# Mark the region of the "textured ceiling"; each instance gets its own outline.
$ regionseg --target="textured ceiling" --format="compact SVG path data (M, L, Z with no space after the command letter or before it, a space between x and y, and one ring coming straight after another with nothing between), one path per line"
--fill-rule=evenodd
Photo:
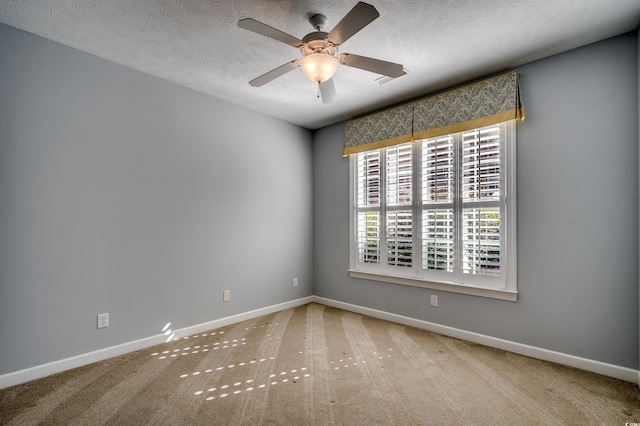
M0 22L44 37L215 97L313 129L399 102L408 100L443 88L636 29L640 21L640 0L370 0L380 13L380 17L340 46L340 51L402 63L409 74L382 85L374 81L379 75L340 65L334 78L338 101L324 105L317 97L317 85L309 80L297 69L259 88L249 86L248 81L278 66L303 56L296 48L236 27L238 20L250 17L299 38L314 31L307 18L316 13L325 14L329 21L325 31L330 31L357 2L330 0L0 0Z

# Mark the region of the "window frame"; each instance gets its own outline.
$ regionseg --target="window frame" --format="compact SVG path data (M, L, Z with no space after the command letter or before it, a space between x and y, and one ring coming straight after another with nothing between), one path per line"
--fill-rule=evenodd
M359 270L357 259L357 204L356 195L357 171L356 164L358 154L349 154L350 237L349 277L464 294L517 302L517 289L516 180L516 128L515 119L500 123L500 146L501 190L499 203L505 207L500 220L504 225L501 254L501 286L496 286L497 280L483 280L483 277L477 277L466 283L451 281L454 277L449 274L437 271L423 270L421 262L422 239L421 218L416 221L415 212L423 212L422 201L421 176L418 170L422 159L417 157L422 155L418 145L424 140L412 141L413 165L413 204L411 208L414 213L413 230L413 267L388 267L384 265ZM459 179L459 157L460 148L456 146L454 150L456 158L456 179ZM381 222L386 221L385 208L379 208ZM453 203L462 203L461 197L456 195ZM386 189L381 191L380 198L384 197ZM381 242L380 251L387 250ZM381 154L381 164L387 159ZM460 135L473 130L451 134ZM456 188L460 188L461 184L456 182ZM456 211L463 212L460 206ZM381 187L387 186L381 181ZM394 210L386 207L386 211ZM379 232L384 233L384 227Z

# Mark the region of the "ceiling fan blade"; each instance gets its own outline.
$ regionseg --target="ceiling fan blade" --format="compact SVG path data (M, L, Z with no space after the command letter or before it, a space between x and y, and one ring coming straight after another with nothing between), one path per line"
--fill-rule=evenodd
M339 61L344 65L361 69L375 73L395 78L400 77L403 72L403 65L399 64L353 54L344 53L339 56Z
M249 84L254 87L260 87L296 68L300 66L300 60L293 60L266 73L250 81Z
M326 38L331 45L337 46L343 43L374 20L379 17L379 14L375 7L363 2L358 2L354 7L331 31Z
M251 18L247 18L238 21L238 27L251 31L276 40L292 46L298 48L304 45L303 41L297 38Z
M323 103L329 103L337 101L337 96L334 83L332 78L331 78L319 84L319 88L321 97Z

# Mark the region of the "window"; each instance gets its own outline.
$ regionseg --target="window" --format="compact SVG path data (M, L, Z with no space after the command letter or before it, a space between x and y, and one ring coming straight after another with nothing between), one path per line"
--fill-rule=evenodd
M351 155L351 175L353 180L351 276L510 300L516 299L515 218L515 121L509 121L501 124L434 138L416 141Z

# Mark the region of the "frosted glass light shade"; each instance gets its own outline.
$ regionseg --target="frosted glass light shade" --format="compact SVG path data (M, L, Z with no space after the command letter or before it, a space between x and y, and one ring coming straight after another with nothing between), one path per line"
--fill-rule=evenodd
M336 58L328 54L322 53L312 53L304 58L301 65L304 73L310 80L321 83L331 78L334 74L337 68L338 63Z

